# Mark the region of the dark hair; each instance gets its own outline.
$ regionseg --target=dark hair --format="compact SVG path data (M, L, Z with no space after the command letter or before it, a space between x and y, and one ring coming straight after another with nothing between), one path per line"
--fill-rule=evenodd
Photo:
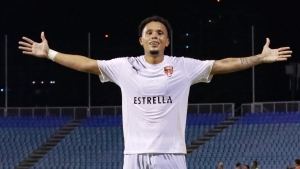
M236 167L242 166L240 165L242 164L238 162L237 164L236 162Z
M247 169L250 169L250 166L248 165L243 165L247 167Z
M168 21L165 19L159 16L151 16L153 17L149 17L145 19L140 23L138 31L139 35L140 38L142 36L142 32L145 26L149 23L154 21L155 22L159 22L163 24L166 27L167 31L169 40L170 38L169 34L171 31L171 27Z
M300 165L300 159L296 159L295 162L295 164Z
M258 166L258 162L257 161L253 161L253 165Z

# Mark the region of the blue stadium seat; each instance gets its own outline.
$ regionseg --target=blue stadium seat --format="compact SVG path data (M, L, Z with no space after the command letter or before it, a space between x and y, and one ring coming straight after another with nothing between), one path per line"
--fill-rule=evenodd
M0 141L1 139L0 146L0 160L1 166L5 166L7 168L13 168L21 162L30 154L36 149L45 141L50 138L53 133L60 127L67 123L71 118L71 117L36 117L0 117Z
M299 135L300 119L299 112L295 113L285 113L280 112L276 113L260 113L248 114L242 117L233 125L224 130L218 135L187 157L188 166L191 166L194 162L192 158L197 157L200 162L200 166L212 167L216 168L217 164L222 161L224 164L225 168L233 168L236 162L240 162L243 164L251 164L252 161L257 160L259 161L259 168L285 168L290 165L294 159L299 158L299 154L295 150L299 149L300 145L294 143L299 143L300 139ZM208 162L211 165L206 166Z

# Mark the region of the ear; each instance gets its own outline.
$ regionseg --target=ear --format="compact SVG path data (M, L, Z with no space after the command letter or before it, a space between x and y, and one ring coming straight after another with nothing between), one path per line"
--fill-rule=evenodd
M140 45L143 45L143 40L141 36L139 39Z
M168 47L170 43L169 38L168 38L166 43L166 47Z

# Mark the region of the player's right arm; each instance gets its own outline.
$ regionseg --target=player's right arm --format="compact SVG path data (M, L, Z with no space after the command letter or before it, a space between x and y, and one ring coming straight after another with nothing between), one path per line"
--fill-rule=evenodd
M23 41L19 41L19 49L23 51L24 54L30 55L41 58L49 58L57 63L72 69L83 72L96 74L97 75L101 75L100 71L98 67L97 60L91 59L87 57L76 55L66 54L53 52L51 49L49 49L48 43L45 37L44 32L42 32L41 35L42 42L38 43L26 37L22 37Z

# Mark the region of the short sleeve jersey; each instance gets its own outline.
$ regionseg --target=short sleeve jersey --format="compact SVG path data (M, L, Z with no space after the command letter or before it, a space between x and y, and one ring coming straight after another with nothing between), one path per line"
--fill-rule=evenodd
M98 61L98 66L101 73L100 78L101 82L114 82L121 88L122 96L122 114L124 141L125 147L124 154L160 153L179 153L186 154L185 131L189 90L191 85L200 82L210 82L212 76L210 74L214 60L204 61L182 57L178 57L164 56L164 60L158 64L150 64L145 61L144 56L138 57L126 57L118 58L106 61Z

